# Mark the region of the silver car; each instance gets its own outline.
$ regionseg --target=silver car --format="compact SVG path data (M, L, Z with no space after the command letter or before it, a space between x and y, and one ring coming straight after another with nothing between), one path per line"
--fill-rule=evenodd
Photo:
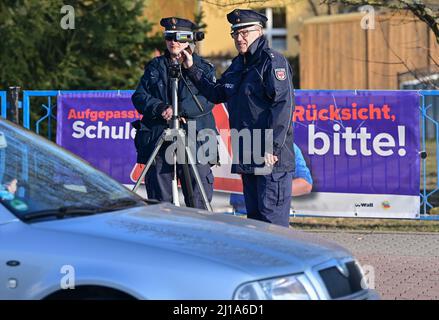
M0 299L252 299L377 299L376 292L367 288L359 265L349 252L335 244L324 241L312 235L269 224L228 215L178 207L168 204L149 204L114 180L93 168L85 162L50 142L5 120L0 120Z

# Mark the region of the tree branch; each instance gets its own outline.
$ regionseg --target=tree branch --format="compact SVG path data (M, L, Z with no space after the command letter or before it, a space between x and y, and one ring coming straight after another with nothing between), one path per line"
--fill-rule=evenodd
M421 83L426 83L433 87L434 89L438 89L439 87L433 82L428 80L426 81L420 78L417 73L416 70L412 70L408 65L396 52L390 45L390 44L385 34L381 24L379 24L381 32L382 32L383 38L387 46L392 53L401 63L412 76Z
M392 0L388 1L374 0L321 0L325 3L334 4L339 3L347 5L369 5L383 7L388 8L394 10L408 10L414 14L417 18L426 23L428 27L432 30L435 35L437 43L439 44L439 10L432 5L428 6L423 1L419 0Z
M311 8L312 11L315 16L319 16L319 14L316 6L313 0L308 0L308 3Z

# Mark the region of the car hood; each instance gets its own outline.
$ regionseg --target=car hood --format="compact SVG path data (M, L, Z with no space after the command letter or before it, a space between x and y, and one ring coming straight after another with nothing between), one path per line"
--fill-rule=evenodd
M268 271L291 273L296 272L301 272L305 269L333 258L342 258L351 256L349 252L334 243L321 239L315 235L306 233L253 220L200 210L177 207L170 204L160 204L132 208L115 212L100 214L92 216L74 218L35 223L30 226L40 230L53 231L90 237L110 240L114 245L114 241L144 246L143 252L147 252L149 248L173 251L183 254L187 257L194 257L209 260L250 273L265 273L269 277Z

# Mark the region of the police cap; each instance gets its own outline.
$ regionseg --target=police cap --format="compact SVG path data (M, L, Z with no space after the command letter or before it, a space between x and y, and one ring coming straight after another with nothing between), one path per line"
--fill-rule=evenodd
M259 25L262 27L264 27L267 20L268 20L266 16L253 10L239 9L235 9L227 15L227 20L232 24L231 29L235 30L253 25Z
M164 27L166 31L192 31L197 27L194 23L189 20L181 18L173 17L170 17L166 18L162 18L160 22L160 25Z

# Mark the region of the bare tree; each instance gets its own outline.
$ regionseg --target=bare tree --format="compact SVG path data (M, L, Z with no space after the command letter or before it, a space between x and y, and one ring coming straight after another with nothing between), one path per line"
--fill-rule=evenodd
M401 11L410 12L420 20L423 21L434 34L439 45L439 4L435 1L407 0L321 0L324 2L332 5L337 4L351 5L356 6L365 5L369 5L391 9L394 12ZM429 87L437 89L438 87L436 83L430 80L427 76L431 70L426 70L425 73L419 70L415 70L409 66L408 61L406 61L391 47L389 42L384 33L380 23L380 29L383 34L383 38L392 55L398 59L398 63L404 66L408 74L411 74L413 78L425 84ZM428 57L431 64L439 68L438 62L432 55L430 49L432 48L425 48L428 52Z
M315 16L319 16L319 14L316 3L312 0L309 0L307 1L312 11Z
M357 5L370 5L380 7L388 8L394 10L407 10L411 12L418 18L422 21L425 22L435 35L437 43L439 44L439 5L437 1L408 0L322 0L323 3L334 4Z

